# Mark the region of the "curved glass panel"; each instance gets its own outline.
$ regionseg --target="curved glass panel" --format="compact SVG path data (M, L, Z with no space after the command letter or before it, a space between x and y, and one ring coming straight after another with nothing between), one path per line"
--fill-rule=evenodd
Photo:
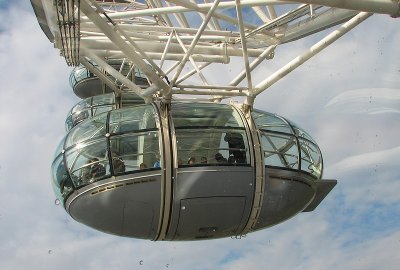
M74 88L77 83L85 79L92 77L94 77L94 74L92 73L82 65L79 65L73 69L70 75L69 82L71 87Z
M108 62L112 67L117 70L123 75L134 82L139 85L149 85L147 79L146 75L138 68L128 64L127 62L123 63L119 61L115 63ZM70 75L69 80L70 86L74 89L77 84L82 81L86 79L93 78L97 78L97 76L90 71L83 65L79 65L73 69ZM115 79L111 75L105 74L113 80ZM92 63L93 66L97 67L96 63ZM118 81L115 82L119 85L122 84Z
M76 113L90 109L91 103L91 98L86 98L88 99L85 99L76 104L70 111L70 114L72 114Z
M106 94L94 96L92 98L92 106L99 106L110 105L115 104L115 97L114 93L108 93L110 94Z
M64 148L65 138L66 140L67 135L65 135L59 143L54 153L54 157L57 157L60 153L61 155L62 151Z
M254 121L261 132L261 141L264 153L264 165L269 166L278 167L291 170L296 170L305 172L314 176L319 180L322 176L323 165L321 152L316 144L311 137L302 129L295 124L279 116L257 110L252 113Z
M116 108L115 97L113 93L108 94L100 95L82 100L71 109L66 119L66 130L68 131L83 121L89 118L111 110Z
M288 121L294 130L296 135L299 137L301 137L309 140L315 143L314 139L306 132L302 129L297 126L298 125L292 122L293 121Z
M179 166L186 165L203 165L207 164L222 165L244 165L250 163L249 152L246 134L244 130L232 130L226 129L222 130L218 129L204 129L200 133L198 129L178 129L176 132L176 141Z
M65 148L67 148L73 145L78 143L83 142L89 139L98 137L105 136L106 132L106 126L107 114L102 114L100 115L82 123L82 124L75 127L71 130L66 139L66 143Z
M112 157L112 162L113 170L115 175L151 168L158 168L162 167L160 159L159 138L157 129L156 131L152 131L126 134L122 135L114 136L110 138L110 149Z
M299 169L299 164L298 159L299 155L297 141L295 136L281 134L275 133L262 132L261 138L264 152L264 163L265 165L282 167L292 169Z
M109 134L132 132L150 129L157 129L156 120L156 115L153 107L148 105L144 105L142 106L137 106L130 108L126 108L118 110L112 111L110 115L110 120L109 127L110 125Z
M140 105L101 114L85 121L72 129L61 142L56 151L56 156L52 166L53 186L57 197L64 202L68 195L75 189L106 178L136 171L150 169L156 170L162 168L161 149L160 145L158 116L153 105ZM99 104L104 101L99 100Z
M223 104L207 103L179 103L175 104L172 104L172 108L171 113L174 123L175 128L186 127L244 127L241 119L239 115L234 108L228 105Z
M310 173L318 177L321 175L322 171L322 156L320 151L318 147L313 143L307 140L301 139L300 137L299 141L301 154L301 169Z
M58 199L63 202L66 198L74 189L72 182L66 167L63 160L63 155L59 155L55 160L52 165L52 183L53 189Z
M254 120L259 129L271 131L275 131L280 132L292 134L292 130L288 124L281 118L276 115L269 113L256 110L255 109L252 113L253 117Z
M110 175L110 170L108 165L107 150L107 143L105 137L104 139L86 144L79 144L65 153L67 166L70 171L73 183L77 187L99 180Z
M178 166L189 165L203 165L207 164L222 165L247 165L250 163L248 142L247 137L242 120L238 112L230 105L210 103L180 103L172 105L171 113L175 129L176 143L178 161Z

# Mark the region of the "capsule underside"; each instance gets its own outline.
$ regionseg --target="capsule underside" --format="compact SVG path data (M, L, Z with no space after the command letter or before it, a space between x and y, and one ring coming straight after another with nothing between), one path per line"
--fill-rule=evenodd
M104 103L107 109L102 110L99 102L89 101L91 105L79 106L71 111L67 126L69 131L59 147L52 167L54 188L68 213L76 220L98 230L117 235L154 240L184 240L207 239L240 235L277 224L301 212L311 204L317 205L334 186L336 181L321 180L322 170L322 158L319 148L307 133L282 117L256 110L246 115L239 106L213 103L172 103L170 109L157 103L137 105L119 109L112 104L115 100L108 95L94 97L98 100L112 100ZM100 113L93 114L94 108Z

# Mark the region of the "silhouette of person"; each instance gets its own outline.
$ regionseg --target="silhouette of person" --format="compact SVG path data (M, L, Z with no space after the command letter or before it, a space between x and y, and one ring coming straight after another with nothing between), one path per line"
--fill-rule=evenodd
M112 152L111 154L112 158L112 161L114 174L118 174L123 173L125 172L126 168L124 161L120 158L119 157L116 152Z
M224 138L225 141L228 142L229 148L230 148L229 153L230 156L233 155L235 163L246 163L246 153L242 150L245 150L245 147L243 138L241 134L236 132L227 132Z
M194 165L196 162L196 161L195 157L190 157L188 161L189 166L190 165Z
M227 163L227 159L224 157L223 156L221 153L216 153L215 155L215 159L217 162L218 163Z
M141 163L139 166L139 167L141 170L146 169L148 168L146 164L145 163Z

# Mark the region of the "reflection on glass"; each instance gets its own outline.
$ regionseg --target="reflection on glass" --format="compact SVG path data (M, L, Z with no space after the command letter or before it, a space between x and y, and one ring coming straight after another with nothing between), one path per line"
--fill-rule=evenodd
M212 164L239 165L249 164L249 151L245 131L239 130L226 130L210 129L199 131L200 130L182 129L177 129L176 132L177 145L178 165L199 165Z
M262 143L264 151L264 164L266 165L282 167L293 169L298 169L298 152L297 141L294 136L287 135L262 132Z
M66 167L63 161L63 156L59 155L55 160L52 165L52 185L56 195L59 200L62 201L73 191L74 187Z
M310 174L314 176L319 180L322 176L322 156L318 147L311 137L303 130L293 123L279 116L257 110L252 113L255 122L261 133L261 141L264 153L264 165L282 168L293 170L299 170Z
M210 103L180 103L173 104L171 113L175 129L176 141L178 160L178 166L189 165L203 165L207 164L222 165L248 165L250 162L247 137L241 117L235 109L230 105Z
M105 138L99 140L93 141L84 145L78 145L71 149L67 150L65 154L66 158L67 165L70 170L71 176L74 183L76 187L96 181L101 178L104 178L105 176L109 176L110 172L106 153L107 145Z
M100 95L88 98L83 100L74 106L70 111L66 119L65 125L67 132L80 123L87 119L108 111L115 109L116 107L115 97L113 93L109 94Z
M176 104L172 104L172 108L171 113L174 123L175 128L188 127L243 127L242 121L239 115L233 107L228 105L223 104L207 103L178 103Z
M300 146L301 152L301 166L302 170L306 171L318 177L321 173L322 169L322 156L319 149L318 148L315 144L307 140L301 139L299 139Z
M65 149L71 146L87 140L103 136L106 134L106 126L107 114L102 114L90 120L91 121L86 121L79 125L74 128L68 135L66 140L66 144Z
M134 109L128 108L112 111L110 115L110 134L130 132L157 128L156 123L155 113L153 107L146 105L141 106L135 106Z
M83 122L72 129L61 143L57 149L57 156L52 166L53 186L60 200L64 202L66 198L74 189L112 176L116 176L135 171L149 169L159 169L163 167L160 150L160 142L157 115L152 105L142 105L135 107L131 107L100 114ZM98 99L99 103L103 102Z
M276 115L256 110L252 113L255 122L259 129L287 133L293 133L289 125L283 119Z
M158 168L162 167L160 161L159 139L158 135L158 131L152 131L150 132L136 133L117 136L112 137L110 140L110 150L113 157L114 174L119 174L123 173L121 167L117 168L118 166L122 166L121 162L124 162L123 169L125 173L150 168Z

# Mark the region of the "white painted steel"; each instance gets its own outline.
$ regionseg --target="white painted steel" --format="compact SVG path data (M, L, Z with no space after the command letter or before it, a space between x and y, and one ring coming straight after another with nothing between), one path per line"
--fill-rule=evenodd
M81 0L79 7L75 6L76 14L80 8L80 43L79 58L82 64L88 65L88 61L94 62L106 70L108 74L100 77L110 88L117 92L121 85L147 100L161 99L168 104L171 98L185 98L189 95L202 100L208 95L210 101L218 101L235 96L244 97L244 104L251 106L255 97L343 35L373 13L382 13L397 17L400 9L400 0L351 0L347 1L331 0L313 0L289 1L267 0L164 0L110 1ZM332 32L304 53L264 79L257 81L252 74L262 68L262 64L275 57L281 57L275 53L275 48L290 42L292 46L296 46L296 40L305 38L332 27ZM147 89L142 89L106 66L108 60L125 62L124 58L138 68L147 76L151 84ZM37 18L41 21L47 21L48 27L53 34L55 46L62 51L62 43L68 42L67 37L60 35L54 3L68 2L69 0L54 1L42 0L42 6L47 18ZM233 64L241 64L241 69L234 72L228 72ZM110 85L109 75L113 76L114 86Z
M254 94L257 95L288 74L302 64L331 44L370 16L373 14L362 12L353 18L348 22L344 24L337 31L333 32L320 41L314 45L307 51L303 54L297 57L266 79L258 84Z

